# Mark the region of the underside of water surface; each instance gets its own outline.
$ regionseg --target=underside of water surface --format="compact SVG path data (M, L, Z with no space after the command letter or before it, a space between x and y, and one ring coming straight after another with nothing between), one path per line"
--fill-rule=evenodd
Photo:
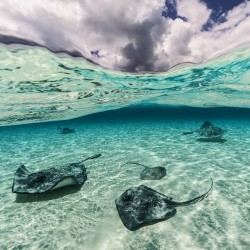
M164 73L144 73L136 74L108 70L92 64L82 59L53 54L41 48L17 47L0 46L0 174L1 178L0 197L0 249L53 249L120 250L211 249L249 249L250 199L250 173L249 169L250 155L250 51L249 47L241 48L203 64L186 64L180 65ZM209 189L211 177L214 183L213 190L208 197L196 204L184 207L178 207L176 215L168 220L144 227L134 232L128 230L123 224L117 212L115 201L128 188L144 185L170 197L175 201L186 201L204 193ZM80 189L71 186L40 195L18 195L11 192L15 171L23 164L31 172L61 166L79 161L96 154L103 154L99 158L86 161L87 180ZM224 129L223 142L201 142L197 133L183 133L198 130L204 121L210 121L214 126ZM140 174L144 168L134 164L123 164L127 162L136 162L151 167L161 166L166 168L166 176L159 180L140 180ZM59 127L73 129L74 133L64 134L60 133Z
M1 101L0 112L0 125L8 125L35 122L67 119L133 105L150 105L154 104L173 106L208 107L235 107L250 108L249 92L250 88L249 82L250 74L250 47L241 48L202 64L182 64L165 73L139 73L135 74L110 70L101 67L90 63L82 58L72 58L62 54L56 55L44 49L36 47L12 47L0 46L0 97Z

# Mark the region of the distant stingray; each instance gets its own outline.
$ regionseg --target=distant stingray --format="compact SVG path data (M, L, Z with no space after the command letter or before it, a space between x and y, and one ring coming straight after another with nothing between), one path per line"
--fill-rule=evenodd
M59 168L52 168L32 173L29 172L24 165L20 166L17 170L15 174L12 189L12 193L27 194L34 194L47 192L47 191L70 185L77 185L79 186L84 184L87 179L87 175L85 166L84 166L83 162L87 160L96 158L101 156L101 154L96 154L98 155L91 156L80 162L67 164Z
M225 131L221 129L221 128L213 126L211 122L207 121L205 121L197 132L198 132L200 136L204 136L210 138L221 138L223 136L224 132Z
M126 228L132 231L136 230L144 226L150 225L158 222L166 220L174 216L177 212L175 207L181 206L185 206L197 203L207 197L210 193L213 186L213 182L211 178L211 186L209 190L205 193L193 199L183 202L178 202L172 201L172 199L150 188L143 185L136 187L130 188L127 190L119 197L115 201L117 210L120 217L123 223Z
M135 162L128 162L123 165L128 164L134 164L145 167L143 168L145 169L141 172L140 177L141 180L158 180L163 178L166 174L166 170L165 168L160 166L154 167L149 167L139 163Z
M75 132L75 129L71 129L66 127L65 128L57 127L57 129L58 129L60 134L64 134L73 133Z
M198 130L187 132L183 132L183 135L187 135L195 133L198 133L199 136L203 136L201 138L197 139L197 141L206 142L223 142L227 141L225 139L221 139L225 131L222 129L218 127L215 127L211 122L207 121L205 121Z

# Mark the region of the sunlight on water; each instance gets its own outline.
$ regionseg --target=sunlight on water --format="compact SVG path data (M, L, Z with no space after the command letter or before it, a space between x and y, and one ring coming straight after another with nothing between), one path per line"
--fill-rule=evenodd
M250 51L249 47L239 49L201 65L185 64L179 66L166 73L145 73L135 74L110 70L101 67L90 63L82 58L74 58L63 55L59 56L40 48L11 48L0 46L0 97L1 101L0 112L0 125L25 123L73 118L102 111L115 109L127 106L142 104L154 104L179 106L180 105L198 107L214 107L221 106L250 108L249 92L250 88L249 82L250 74Z

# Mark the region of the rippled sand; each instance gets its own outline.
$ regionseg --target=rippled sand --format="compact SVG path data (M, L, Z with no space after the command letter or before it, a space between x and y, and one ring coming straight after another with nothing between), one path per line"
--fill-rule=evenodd
M250 197L250 173L249 169L250 155L250 120L222 119L216 118L211 120L215 125L227 130L224 143L197 143L194 135L185 136L181 133L199 128L203 120L198 118L186 120L182 119L153 119L143 118L135 120L127 119L121 121L119 117L109 118L101 116L99 118L88 120L88 118L62 122L0 128L0 173L1 177L0 194L0 249L68 249L113 250L148 249L249 249L250 243L249 237L250 211L249 203ZM123 226L115 207L115 199L129 187L144 184L179 201L187 200L208 190L210 185L210 176L214 181L214 188L212 194L204 200L194 205L177 208L177 214L171 219L131 232ZM31 172L80 160L100 152L103 157L85 162L88 173L88 179L80 190L70 187L48 195L16 197L11 191L12 182L15 170L23 163ZM165 166L168 174L160 181L145 181L138 179L143 168L136 165L121 165L128 161L136 161L149 166ZM61 135L57 130L57 126L66 126L77 129L74 134Z

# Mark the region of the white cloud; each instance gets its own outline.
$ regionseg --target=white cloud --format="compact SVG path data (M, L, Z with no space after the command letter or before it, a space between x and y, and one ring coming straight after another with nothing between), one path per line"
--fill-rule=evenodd
M246 2L238 6L228 13L227 17L227 21L221 24L217 24L210 31L197 33L190 42L189 46L192 52L192 57L194 61L199 62L210 59L228 52L233 49L250 43L250 2Z
M250 2L248 1L249 2L245 2L234 8L230 11L229 11L226 20L227 18L227 21L214 27L214 31L229 29L233 28L238 25L244 20L247 18L247 15L250 15Z
M177 12L179 16L182 16L187 18L189 23L192 25L192 29L195 31L199 31L201 30L203 25L207 22L212 11L206 7L206 5L198 0L177 0Z
M114 1L110 0L67 0L63 1L57 0L27 0L23 1L17 0L6 0L0 2L0 34L22 38L36 42L53 50L79 51L85 56L106 67L116 68L128 70L165 70L176 64L187 61L200 62L219 55L236 47L250 42L250 2L246 1L227 13L226 22L219 24L214 23L211 31L203 31L202 27L209 19L211 12L204 3L198 0L176 0L177 15L187 17L187 23L179 18L174 20L166 19L161 16L164 0L129 0L125 1L121 0ZM90 51L100 49L100 58L91 57Z
M168 55L171 61L171 66L172 66L181 62L184 62L189 60L190 55L191 51L190 52L189 44L193 34L192 25L186 22L185 22L181 19L177 18L175 21L169 20L169 33L165 35L164 40L162 47L164 48Z

